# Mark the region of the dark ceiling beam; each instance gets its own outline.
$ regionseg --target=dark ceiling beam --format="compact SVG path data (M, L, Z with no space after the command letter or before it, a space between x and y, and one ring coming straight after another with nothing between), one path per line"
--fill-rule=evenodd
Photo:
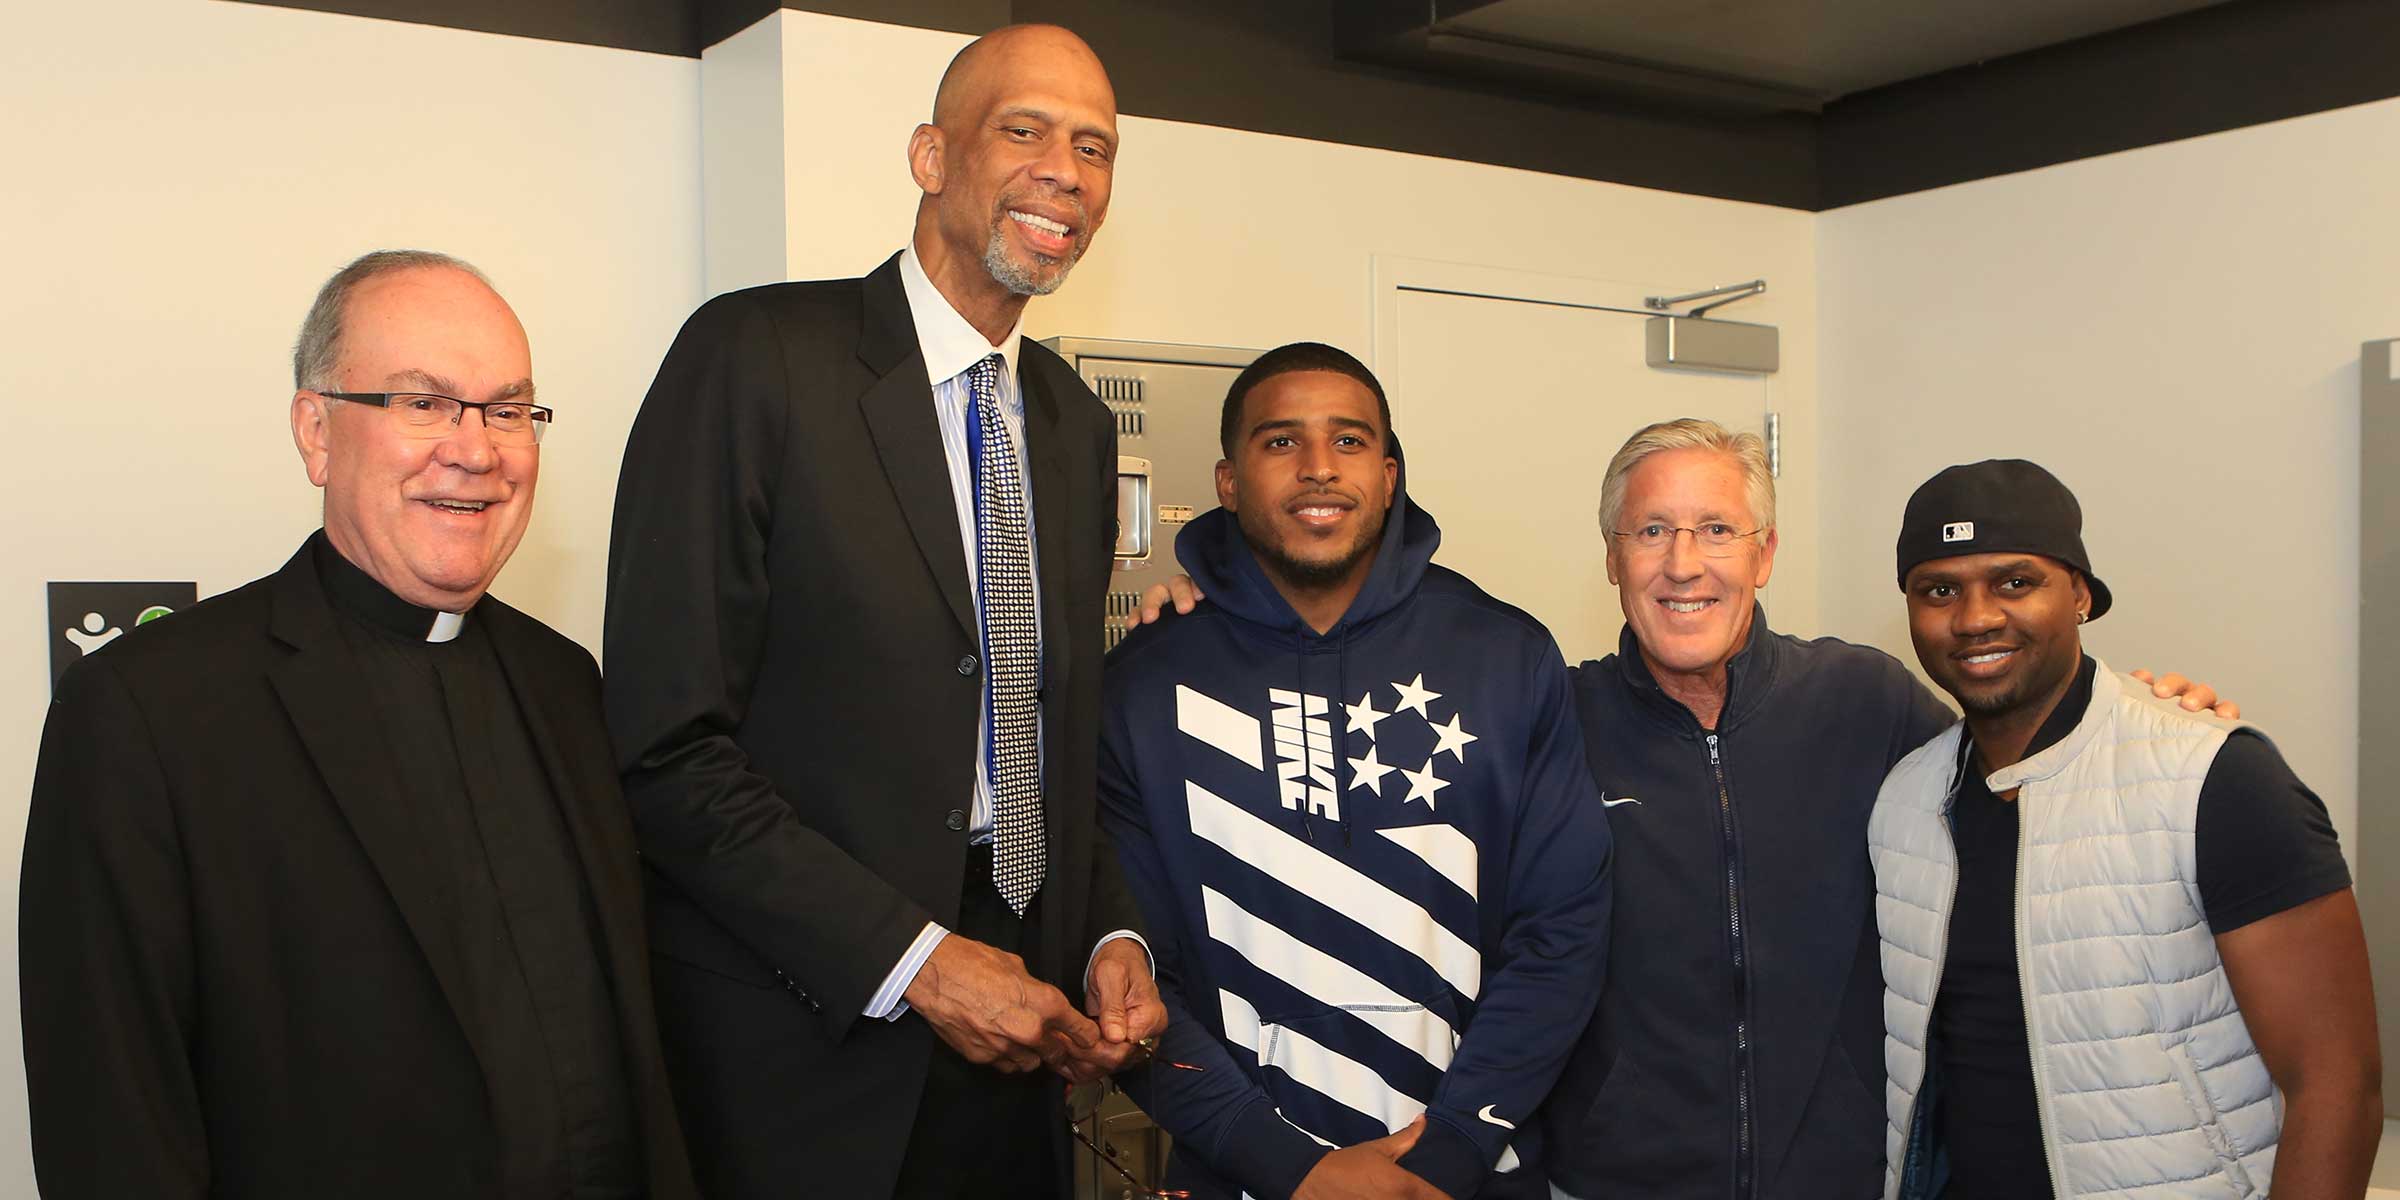
M232 0L237 2L392 20L539 39L696 57L704 46L695 17L694 0L512 0L506 4L484 0Z
M1822 118L1819 209L1832 208L2400 96L2400 4L2389 0L2235 0L2226 4L1844 97L1828 106Z
M1447 76L1478 79L1524 92L1544 92L1562 97L1624 102L1671 109L1690 114L1739 116L1818 111L1823 98L1813 92L1663 66L1623 57L1494 37L1455 24L1458 15L1500 2L1489 0L1431 5L1415 0L1333 0L1333 14L1341 51L1347 56Z

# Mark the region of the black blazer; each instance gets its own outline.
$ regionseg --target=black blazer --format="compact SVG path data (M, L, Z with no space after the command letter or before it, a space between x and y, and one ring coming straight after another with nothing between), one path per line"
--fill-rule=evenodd
M428 926L434 881L398 788L399 774L306 547L277 573L127 635L70 670L58 687L43 735L21 875L21 991L35 1167L45 1197L498 1197L498 1159L477 1051L447 996L461 981L454 949ZM694 1195L655 1036L635 854L604 732L594 663L578 645L492 598L475 609L517 694L585 874L616 1009L654 1199Z
M974 612L934 402L894 258L863 279L776 285L718 296L693 314L666 357L630 436L616 503L606 627L607 705L647 866L664 1038L702 1183L714 1197L788 1193L798 1171L826 1196L888 1195L937 1039L921 1019L862 1020L862 1009L929 919L955 928L966 855L982 683ZM1114 420L1062 359L1028 339L1019 356L1044 631L1043 774L1048 856L1034 972L1082 1006L1082 971L1095 938L1139 919L1097 831L1094 796L1103 606L1114 545Z

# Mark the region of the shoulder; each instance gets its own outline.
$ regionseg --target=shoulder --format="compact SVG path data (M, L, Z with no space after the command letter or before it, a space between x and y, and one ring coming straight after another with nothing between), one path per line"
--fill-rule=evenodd
M684 323L686 336L698 332L731 332L749 328L781 331L838 328L858 329L862 323L863 279L842 279L768 284L719 294L703 303Z
M1458 625L1460 633L1548 652L1551 658L1558 658L1552 634L1543 623L1524 610L1490 595L1466 576L1437 563L1428 565L1418 588L1418 600Z
M1915 678L1897 658L1880 649L1831 637L1804 639L1792 635L1769 632L1779 642L1787 657L1800 674L1825 676L1825 682L1837 682L1852 686L1863 684L1901 692L1913 691Z
M508 641L515 648L533 654L545 667L567 676L587 679L596 685L600 676L596 659L584 646L528 614L488 594L476 610L476 619L483 621L492 638Z
M1028 337L1021 341L1018 363L1020 381L1031 390L1036 390L1053 402L1062 418L1076 420L1092 426L1114 429L1114 417L1075 370L1055 351Z
M1955 723L1901 757L1886 776L1881 795L1882 800L1900 797L1919 788L1928 777L1937 778L1945 788L1957 761L1964 725Z
M191 607L130 629L71 668L69 673L94 663L105 663L112 672L129 682L220 668L229 659L263 655L268 649L267 633L273 616L273 575L206 599Z
M1202 599L1190 614L1179 614L1169 607L1155 621L1130 628L1105 658L1105 687L1116 688L1163 670L1172 670L1180 655L1193 644L1221 632L1221 624L1228 619L1210 600Z

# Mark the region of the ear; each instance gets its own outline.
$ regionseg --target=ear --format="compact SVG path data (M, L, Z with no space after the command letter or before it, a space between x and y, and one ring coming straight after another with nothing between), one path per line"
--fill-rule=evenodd
M1219 506L1231 512L1236 510L1237 493L1235 485L1234 465L1230 459L1221 459L1216 462L1214 469L1215 489Z
M1779 532L1770 527L1766 540L1762 546L1755 578L1752 585L1754 589L1767 587L1774 565L1775 554L1779 544Z
M303 390L295 393L290 410L290 419L294 441L309 479L315 486L322 487L327 483L331 441L330 410L331 400L315 393Z
M1604 563L1607 580L1613 586L1622 586L1621 582L1619 558L1620 548L1620 540L1603 531L1604 549Z
M909 140L907 152L911 176L925 195L939 195L945 186L943 174L943 159L946 141L944 133L936 126L929 123L916 126Z
M1385 498L1387 509L1395 502L1399 476L1399 463L1397 458L1388 456L1384 458Z
M2089 614L2093 601L2087 578L2082 571L2071 571L2073 589L2074 609L2077 614Z

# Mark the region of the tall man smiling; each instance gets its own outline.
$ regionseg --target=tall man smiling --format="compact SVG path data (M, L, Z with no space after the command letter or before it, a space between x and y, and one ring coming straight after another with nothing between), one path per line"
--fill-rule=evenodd
M693 315L663 363L628 443L613 532L607 642L609 707L652 888L664 1038L702 1181L712 1197L1050 1197L1064 1188L1066 1137L1061 1091L1038 1067L1081 1078L1122 1066L1165 1020L1114 855L1097 852L1093 794L1103 597L1113 554L1114 421L1060 358L1018 334L1026 303L1061 284L1106 217L1118 138L1113 90L1092 50L1063 28L1021 25L981 38L956 57L906 152L920 196L911 244L863 279L781 285L720 296Z

